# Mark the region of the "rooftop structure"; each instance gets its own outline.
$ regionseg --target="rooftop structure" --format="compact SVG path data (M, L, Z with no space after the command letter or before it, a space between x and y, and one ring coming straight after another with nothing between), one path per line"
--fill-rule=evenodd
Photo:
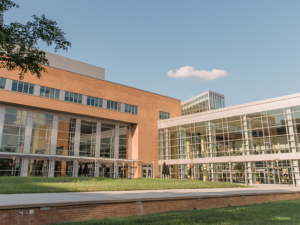
M225 107L225 96L221 94L207 90L209 91L207 91L188 100L182 103L181 106L182 116L191 114L198 113Z

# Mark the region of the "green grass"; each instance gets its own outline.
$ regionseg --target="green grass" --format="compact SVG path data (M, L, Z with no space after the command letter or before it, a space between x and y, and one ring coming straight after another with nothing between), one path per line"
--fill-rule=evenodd
M186 211L168 212L167 213L151 214L147 215L122 218L108 218L104 219L79 222L60 223L60 225L134 225L193 225L197 224L206 225L216 224L223 225L265 225L300 224L300 200L291 200L287 201L283 201L254 205L250 205L234 207L230 207L215 209L207 209Z
M188 189L211 188L222 188L245 187L244 185L229 183L219 183L206 181L190 180L164 179L153 178L141 179L120 179L98 178L67 178L58 177L54 178L34 177L0 177L0 194L30 193L40 193L63 192L82 192L105 191L118 191L141 190L177 189Z

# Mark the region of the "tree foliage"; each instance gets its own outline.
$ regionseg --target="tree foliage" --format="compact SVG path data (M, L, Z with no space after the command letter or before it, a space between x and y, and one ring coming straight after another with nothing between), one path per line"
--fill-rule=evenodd
M37 45L40 40L47 43L48 46L55 44L55 52L59 49L68 50L68 47L71 47L71 43L65 39L64 32L58 27L56 22L46 18L44 14L40 17L33 15L33 22L28 21L25 25L17 22L11 23L8 25L4 25L4 12L5 12L12 8L19 8L19 5L10 0L0 0L0 68L5 68L9 71L15 70L19 70L20 79L23 79L25 74L29 72L33 75L36 75L39 79L41 76L41 72L47 72L46 69L43 65L49 65L49 61L45 57L45 52L38 49Z

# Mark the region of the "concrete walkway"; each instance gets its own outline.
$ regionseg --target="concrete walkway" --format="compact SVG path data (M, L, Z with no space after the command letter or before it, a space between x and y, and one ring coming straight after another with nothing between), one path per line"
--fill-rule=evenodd
M300 187L267 186L262 187L244 188L225 188L203 189L184 189L162 190L125 191L90 192L77 192L55 193L18 194L0 194L0 209L26 208L35 207L42 207L59 206L72 205L95 204L107 203L128 202L137 202L146 201L179 199L202 198L233 196L260 195L284 193L300 193Z

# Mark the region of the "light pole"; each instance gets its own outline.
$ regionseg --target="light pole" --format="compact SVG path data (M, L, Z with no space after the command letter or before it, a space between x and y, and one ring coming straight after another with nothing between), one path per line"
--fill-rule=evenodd
M155 177L154 174L154 160L153 162L153 172L152 170L153 174L153 179Z

